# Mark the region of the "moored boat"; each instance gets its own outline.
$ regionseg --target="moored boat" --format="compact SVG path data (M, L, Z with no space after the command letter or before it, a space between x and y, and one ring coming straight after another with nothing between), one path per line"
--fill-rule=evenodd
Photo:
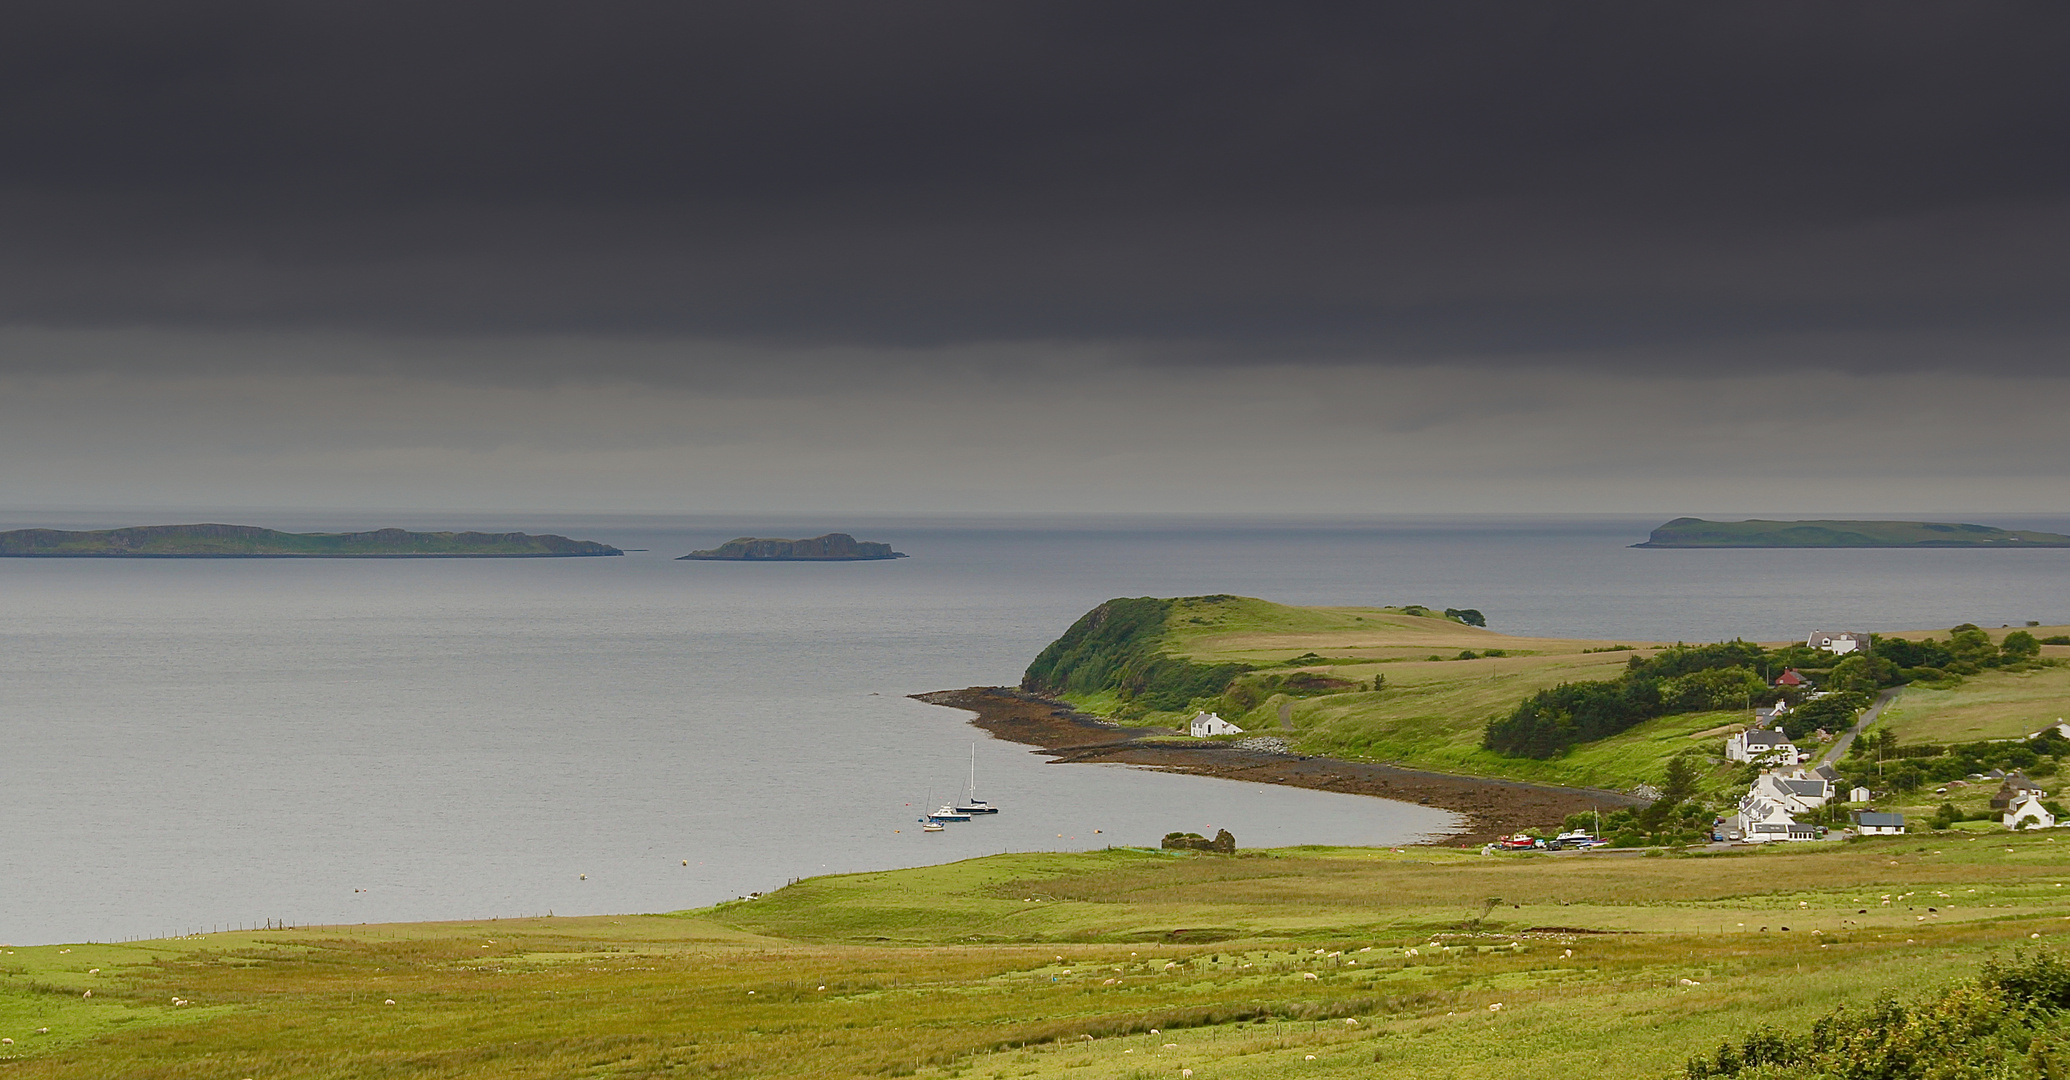
M982 799L978 798L975 792L974 765L974 743L971 749L970 777L966 800L954 805L953 810L958 813L969 815L984 814L995 814L999 812L999 808Z

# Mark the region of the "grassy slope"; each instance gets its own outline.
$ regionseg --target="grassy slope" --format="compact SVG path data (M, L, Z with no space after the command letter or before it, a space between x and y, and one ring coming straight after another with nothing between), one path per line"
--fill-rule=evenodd
M2015 673L1989 671L1967 678L1950 690L1908 688L1882 720L1906 742L1949 743L2024 736L2070 716L2070 666ZM2070 646L2043 646L2043 656L2070 658ZM2036 636L2050 636L2066 632L2061 628L2035 628Z
M1744 711L1711 712L1662 717L1547 762L1508 757L1480 749L1485 724L1531 693L1564 682L1614 678L1634 652L1590 652L1616 644L1635 645L1638 655L1651 655L1662 643L1518 637L1394 609L1293 607L1250 598L1179 600L1168 621L1163 645L1170 653L1203 663L1244 662L1269 675L1306 671L1370 685L1374 675L1385 675L1385 688L1301 698L1276 697L1234 720L1254 733L1290 735L1302 752L1396 763L1451 773L1616 789L1661 781L1667 759L1695 746L1715 760L1705 788L1722 795L1739 773L1722 760L1722 743L1731 728L1749 719ZM2070 667L2018 674L1986 672L1949 691L1909 689L1887 716L1906 741L1948 741L2025 734L2070 713ZM1110 695L1078 695L1072 701L1092 711L1112 713L1121 703ZM1151 713L1145 722L1179 725L1190 713ZM1280 728L1279 707L1290 701L1293 732ZM1504 657L1429 660L1500 649ZM2070 658L2070 646L2044 646L2042 655ZM2042 637L2070 632L2065 627L2033 627L2029 631ZM1897 636L1917 637L1946 632L1900 631ZM1995 641L2012 631L2003 628L1989 631Z
M0 966L0 1073L10 1077L212 1077L921 1076L1143 1077L1193 1068L1204 1078L1397 1074L1445 1077L1652 1077L1723 1038L1762 1023L1795 1025L1841 1002L1865 1003L1889 987L1903 994L1969 974L1989 950L2070 937L2059 883L2070 882L2070 844L2037 837L1939 837L1820 845L1716 857L1480 856L1434 850L1300 849L1225 857L1133 851L996 857L916 870L813 879L758 901L675 915L249 932L117 946L9 948ZM1603 936L1531 926L1632 931Z
M1168 621L1167 648L1177 655L1205 663L1241 661L1273 673L1311 671L1370 685L1374 675L1385 675L1384 689L1293 700L1294 738L1304 752L1405 764L1447 772L1612 788L1659 781L1666 758L1696 744L1719 754L1724 735L1694 743L1688 736L1743 719L1741 714L1706 713L1664 718L1550 761L1509 758L1479 748L1486 722L1533 692L1564 682L1615 678L1633 652L1588 652L1617 644L1634 644L1650 655L1647 643L1509 636L1439 618L1408 615L1397 609L1291 607L1248 598L1231 602L1181 601ZM1277 733L1280 698L1275 698L1236 721L1251 730ZM1508 654L1498 658L1429 660L1490 649ZM1111 699L1085 698L1077 703L1092 710L1114 707ZM1329 662L1287 663L1312 651ZM1153 715L1150 721L1176 722L1180 714Z

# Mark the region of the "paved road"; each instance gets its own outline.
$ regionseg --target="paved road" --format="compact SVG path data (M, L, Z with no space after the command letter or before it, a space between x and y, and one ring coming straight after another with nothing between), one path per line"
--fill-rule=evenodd
M1861 716L1857 723L1835 740L1831 747L1818 761L1818 765L1830 764L1838 760L1848 749L1852 743L1880 714L1884 707L1894 700L1902 691L1902 686L1883 690Z

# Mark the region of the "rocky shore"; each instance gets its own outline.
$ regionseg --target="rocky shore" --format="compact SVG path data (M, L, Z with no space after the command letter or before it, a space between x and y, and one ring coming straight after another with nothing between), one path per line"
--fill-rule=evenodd
M1455 811L1468 820L1463 830L1431 842L1475 846L1521 829L1555 825L1570 812L1640 805L1641 799L1613 792L1460 776L1378 764L1308 756L1204 740L1175 739L1170 729L1129 727L1078 711L1068 704L1011 688L974 687L913 695L917 700L976 713L971 723L1001 738L1041 748L1057 762L1112 762L1192 774L1382 797Z

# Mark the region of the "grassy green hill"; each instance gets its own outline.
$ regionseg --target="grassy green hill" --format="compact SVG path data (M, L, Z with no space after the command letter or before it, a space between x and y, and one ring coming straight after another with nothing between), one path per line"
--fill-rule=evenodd
M1421 607L1294 607L1241 596L1116 600L1091 613L1031 665L1024 687L1055 694L1086 709L1149 724L1181 725L1199 707L1214 708L1251 732L1286 736L1303 752L1408 765L1453 773L1621 789L1659 780L1668 758L1693 748L1719 755L1725 735L1695 740L1692 736L1744 721L1746 713L1699 712L1665 717L1544 762L1482 750L1485 725L1528 695L1561 683L1615 678L1632 657L1654 655L1664 644L1510 636L1468 625Z
M1424 607L1291 607L1253 598L1217 596L1112 600L1084 616L1030 665L1023 686L1132 723L1181 727L1196 709L1212 709L1254 734L1279 735L1304 753L1405 765L1450 773L1622 790L1662 782L1669 760L1686 754L1699 764L1698 796L1721 807L1742 792L1748 770L1723 760L1723 743L1766 687L1762 675L1798 665L1824 682L1853 669L1910 684L1881 723L1909 743L2005 738L2036 731L2070 710L2069 646L2037 644L2062 639L2063 627L1959 629L1946 638L1918 631L1879 635L1874 657L1838 658L1788 642L1772 649L1743 643L1702 646L1511 636L1472 626ZM1546 751L1516 750L1492 739L1490 720L1513 723L1521 702L1566 683L1591 690L1635 685L1643 675L1658 706ZM1902 646L1945 666L1905 668L1878 658ZM1563 698L1544 705L1556 724L1576 704ZM2027 652L2007 653L2016 637L2026 641ZM1863 688L1860 703L1891 681ZM1844 711L1831 722L1836 732L1852 714Z
M0 946L0 1074L18 1078L348 1077L547 1080L574 1076L1124 1078L1196 1076L1198 1080L1399 1075L1508 1080L1660 1077L1757 1027L1798 1030L1838 1005L1859 1011L1887 992L1905 997L1972 976L1987 957L2064 942L2070 847L2047 836L1937 837L1822 844L1718 856L1476 855L1438 850L1294 849L1223 856L1138 850L1002 856L912 870L811 879L758 899L678 914L309 928L106 945Z

